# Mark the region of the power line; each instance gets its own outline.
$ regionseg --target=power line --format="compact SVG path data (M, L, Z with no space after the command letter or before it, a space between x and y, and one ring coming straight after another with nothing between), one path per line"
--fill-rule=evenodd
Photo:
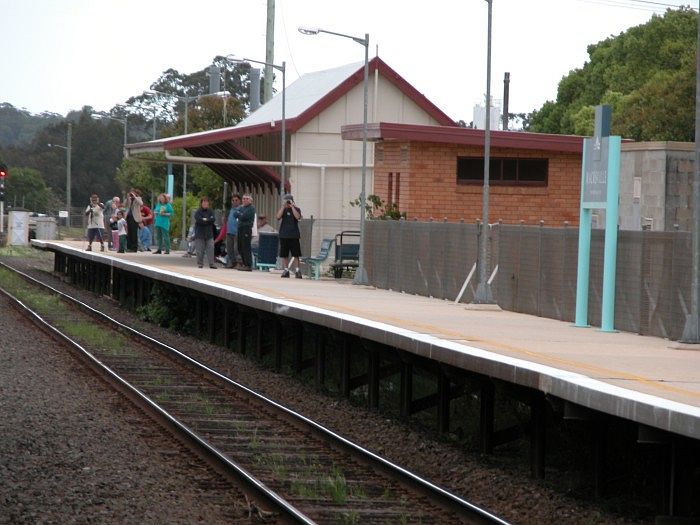
M668 9L678 9L682 7L691 7L688 5L681 5L662 2L657 2L649 0L576 0L576 1L611 7L616 7L646 11L662 14ZM690 8L694 10L698 8Z

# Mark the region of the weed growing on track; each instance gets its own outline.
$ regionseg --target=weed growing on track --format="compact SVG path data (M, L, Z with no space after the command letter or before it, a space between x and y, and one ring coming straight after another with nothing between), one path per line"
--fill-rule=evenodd
M57 311L62 304L58 296L37 291L29 285L20 277L3 268L0 268L0 286L33 309L37 311L39 314L44 315Z
M125 349L128 343L125 338L112 332L107 332L100 326L83 322L76 322L60 321L56 324L68 335L79 339L83 342L114 354L128 354L128 351L120 352Z

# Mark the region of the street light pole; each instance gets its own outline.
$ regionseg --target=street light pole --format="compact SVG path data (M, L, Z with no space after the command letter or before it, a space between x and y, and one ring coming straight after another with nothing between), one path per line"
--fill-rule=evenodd
M695 153L693 179L693 193L692 200L693 204L691 246L692 252L690 307L690 312L686 317L684 328L680 342L691 344L700 344L700 338L700 21L697 29L696 56L695 131Z
M72 145L72 122L67 122L67 145L65 146L50 143L46 145L51 148L52 147L58 148L66 150L66 200L67 214L66 227L69 228L70 226L71 191L71 167Z
M481 304L493 304L493 297L488 279L487 256L487 248L489 229L489 206L490 162L490 132L491 125L490 121L491 99L490 89L491 73L491 43L492 21L492 0L485 0L488 4L488 25L487 48L487 75L486 98L485 130L484 141L484 172L482 209L483 208L479 239L478 273L479 279L474 301Z
M67 136L67 203L68 212L67 223L67 227L70 228L71 199L71 174L72 140L72 123L68 121Z
M286 82L286 63L284 60L280 66L273 63L244 58L239 58L232 55L227 55L226 59L232 62L243 63L250 62L270 67L281 71L282 75L282 95L281 150L280 183L280 206L285 192L286 170Z
M182 213L182 232L180 246L180 250L187 251L187 232L186 209L186 201L187 193L186 195L187 173L187 164L183 164ZM186 94L184 98L184 134L188 135L188 112L189 96Z
M353 280L353 284L360 285L365 285L369 283L364 263L366 200L366 180L367 158L367 139L368 131L367 127L368 101L368 63L369 33L365 34L364 39L344 34L316 28L311 28L299 27L298 29L302 34L311 35L315 35L321 33L325 33L350 39L364 46L365 50L364 59L364 71L363 88L364 92L363 109L363 132L360 206L361 211L360 218L360 238L358 267Z

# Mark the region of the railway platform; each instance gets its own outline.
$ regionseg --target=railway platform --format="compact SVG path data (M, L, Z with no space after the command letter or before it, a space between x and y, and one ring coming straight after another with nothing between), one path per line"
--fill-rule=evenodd
M381 396L393 395L400 417L407 419L417 413L434 414L436 430L448 433L466 421L457 419L454 403L471 403L468 418L482 452L491 453L498 446L529 437L530 476L544 478L548 431L568 421L587 436L594 494L602 495L608 482L631 464L620 461L618 448L652 447L662 467L655 492L661 514L697 513L694 476L700 467L700 349L656 337L575 327L570 323L475 305L469 305L351 284L349 279L280 279L280 272L242 272L221 268L197 268L195 259L177 251L170 254L86 252L81 241L32 241L33 247L54 253L54 271L76 285L116 299L128 309L147 304L155 284L166 286L186 304L198 337L261 358L264 353L274 354L274 366L279 371L284 358L295 374L311 370L319 387L326 386L329 368L336 372L341 395L361 392L370 408L379 408ZM514 401L521 408L517 421L504 421L501 409ZM529 420L522 421L523 411L529 411Z
M700 439L700 350L664 339L621 332L606 333L594 328L576 328L570 323L490 308L483 308L351 284L349 280L280 279L280 274L273 272L242 272L226 269L197 268L193 258L183 257L181 251L159 256L149 252L118 254L111 252L84 252L80 241L32 241L34 247L106 265L240 302L247 306L336 329L452 366L535 389L585 407L695 439Z

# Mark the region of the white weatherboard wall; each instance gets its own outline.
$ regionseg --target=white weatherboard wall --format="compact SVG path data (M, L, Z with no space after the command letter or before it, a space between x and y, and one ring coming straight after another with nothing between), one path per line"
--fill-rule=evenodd
M361 82L291 136L290 161L323 164L362 164L362 141L344 141L341 137L341 127L348 124L362 124L363 108L363 86ZM296 202L302 209L304 216L308 218L312 215L317 219L360 220L359 207L350 207L349 202L358 198L361 190L361 167L351 169L326 168L323 182L321 170L316 168L296 168L290 171L290 180ZM380 75L376 87L376 109L375 104L375 79L370 75L368 103L368 121L423 125L438 125L437 121L427 113L389 81ZM312 249L315 253L322 239L338 232L325 232L315 226ZM368 166L366 174L366 195L373 194L373 170ZM367 154L367 165L372 166L374 159L374 144L368 141Z

